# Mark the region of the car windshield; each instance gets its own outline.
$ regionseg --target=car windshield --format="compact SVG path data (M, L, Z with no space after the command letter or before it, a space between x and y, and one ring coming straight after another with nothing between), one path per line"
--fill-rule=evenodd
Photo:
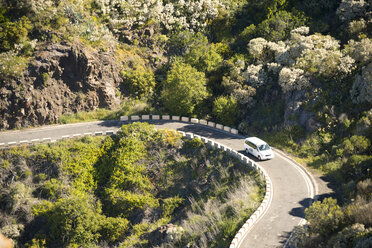
M270 148L268 144L263 144L265 145L260 145L259 148L260 151L263 151L271 149Z

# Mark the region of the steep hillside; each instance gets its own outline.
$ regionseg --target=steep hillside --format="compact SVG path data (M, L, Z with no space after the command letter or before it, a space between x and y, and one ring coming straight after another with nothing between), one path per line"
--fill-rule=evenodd
M0 12L0 129L7 129L52 123L62 120L74 120L76 112L107 108L120 111L127 102L136 99L143 102L153 112L193 116L221 122L238 128L240 132L265 136L270 143L295 155L297 159L315 170L333 183L338 204L328 199L308 211L309 228L302 230L302 241L296 242L297 246L311 247L356 246L369 245L372 225L371 216L372 113L372 0L330 0L326 1L308 0L129 0L14 0L2 0ZM346 218L338 218L335 213L325 211L322 221L316 219L328 205ZM345 236L352 229L353 236ZM104 115L95 118L111 118Z
M87 137L80 139L30 147L22 147L0 152L0 232L13 239L18 247L184 247L188 246L209 247L227 247L242 224L258 207L263 198L264 188L258 173L222 151L209 149L200 139L187 140L174 130L155 130L155 127L145 123L134 123L122 127L116 136L108 137Z

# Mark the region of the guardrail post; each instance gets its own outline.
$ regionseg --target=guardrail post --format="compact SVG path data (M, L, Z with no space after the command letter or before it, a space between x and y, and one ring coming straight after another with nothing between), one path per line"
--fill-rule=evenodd
M186 137L190 139L193 139L194 136L193 133L186 133Z
M236 134L238 134L238 130L233 128L231 129L231 133Z
M208 125L208 122L206 120L202 119L198 122L203 125Z
M130 115L131 121L136 121L140 120L140 117L137 115L132 115L131 117Z
M120 121L128 121L129 120L128 116L120 116Z
M210 121L208 121L207 125L211 127L215 127L215 123Z
M199 123L199 119L195 118L191 118L190 122L191 121L193 123Z
M225 126L223 128L224 131L229 132L231 131L231 127Z

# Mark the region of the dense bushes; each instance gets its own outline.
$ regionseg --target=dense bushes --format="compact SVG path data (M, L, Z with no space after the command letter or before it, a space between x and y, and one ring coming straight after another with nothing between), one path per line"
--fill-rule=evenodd
M258 174L222 152L208 149L204 143L197 139L192 140L182 139L182 135L170 130L157 130L151 125L144 123L135 123L122 127L116 136L108 137L86 137L79 140L67 141L27 148L16 148L0 153L0 179L4 186L0 191L0 212L3 217L0 222L1 232L18 241L20 245L32 247L50 247L61 246L78 247L111 246L133 247L164 245L175 247L197 244L202 247L209 247L229 243L242 222L252 213L262 199L262 189ZM175 232L169 232L169 236L159 239L156 232L161 228L166 228L173 225ZM207 219L211 229L204 235L200 235L200 228L206 225L206 221L194 222L198 219ZM13 180L11 174L17 170L20 174ZM218 214L217 219L214 210L218 205Z
M136 1L132 0L118 1L65 0L50 1L18 0L5 2L0 12L0 81L15 80L26 68L35 45L41 47L46 43L75 42L94 47L97 51L112 52L120 68L123 83L119 86L123 97L139 98L149 103L136 102L137 107L124 106L120 111L99 110L94 113L79 113L71 117L63 116L62 122L105 118L117 118L122 114L160 112L178 115L188 115L217 121L239 128L241 132L257 133L268 130L277 131L267 137L268 141L299 156L299 160L335 179L340 184L345 184L339 205L329 201L319 207L331 205L342 212L352 200L358 184L371 177L371 119L368 113L372 106L372 53L370 11L371 3L367 1L335 0L320 1L290 0L263 1L253 0L238 1L234 0ZM158 141L165 147L180 148L184 141L170 132L155 135L151 130L139 138L126 131L128 139L107 139L99 148L88 142L64 149L60 147L54 150L46 148L42 159L52 165L50 171L61 168L71 182L69 192L87 191L91 193L105 187L97 196L102 205L102 214L124 227L126 222L115 218L125 218L130 222L135 213L148 210L165 213L161 218L152 224L141 223L130 226L126 233L128 239L119 241L127 245L139 243L143 234L152 232L167 221L171 212L187 202L175 199L176 195L163 192L174 190L174 167L170 164L163 166L150 162L146 136ZM368 221L364 223L359 218L357 222L345 222L330 233L321 228L315 229L334 241L329 244L365 244L363 240L343 236L348 231L359 237L369 232ZM65 181L45 172L35 191L46 200L53 202L63 196ZM152 151L151 155L163 161L170 161L186 171L186 164L171 154ZM113 242L120 234L108 234L110 224L95 232ZM360 205L360 212L368 212L370 199ZM333 226L338 214L324 221ZM13 192L27 191L27 187L16 186ZM17 203L15 209L27 214L31 209L21 209ZM322 236L302 230L304 236ZM15 162L4 160L4 168ZM33 197L27 193L28 202L33 202ZM322 241L303 239L318 244ZM149 163L154 166L148 174ZM155 188L154 180L162 186ZM19 227L9 229L17 233ZM24 86L17 85L21 93ZM160 177L158 173L163 173L168 177ZM131 211L122 213L123 207ZM41 239L34 242L45 242Z

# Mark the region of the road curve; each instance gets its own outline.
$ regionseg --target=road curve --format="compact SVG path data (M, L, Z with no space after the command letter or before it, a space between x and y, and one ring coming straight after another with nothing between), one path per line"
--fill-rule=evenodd
M268 161L258 162L261 166L265 168L272 181L274 191L272 201L270 207L260 221L252 228L239 247L243 248L248 247L262 248L267 247L283 247L294 227L304 221L304 209L309 206L314 195L314 186L309 176L297 165L289 159L280 153L275 152L275 158ZM50 138L53 140L60 139L63 135L83 134L88 132L116 130L124 123L116 120L111 121L100 121L74 124L45 126L39 128L11 131L0 132L0 143L16 142L35 139ZM157 128L167 128L187 132L191 132L208 138L214 140L239 152L244 153L243 143L244 137L225 132L206 126L187 122L156 120L150 120L149 123L155 124Z

